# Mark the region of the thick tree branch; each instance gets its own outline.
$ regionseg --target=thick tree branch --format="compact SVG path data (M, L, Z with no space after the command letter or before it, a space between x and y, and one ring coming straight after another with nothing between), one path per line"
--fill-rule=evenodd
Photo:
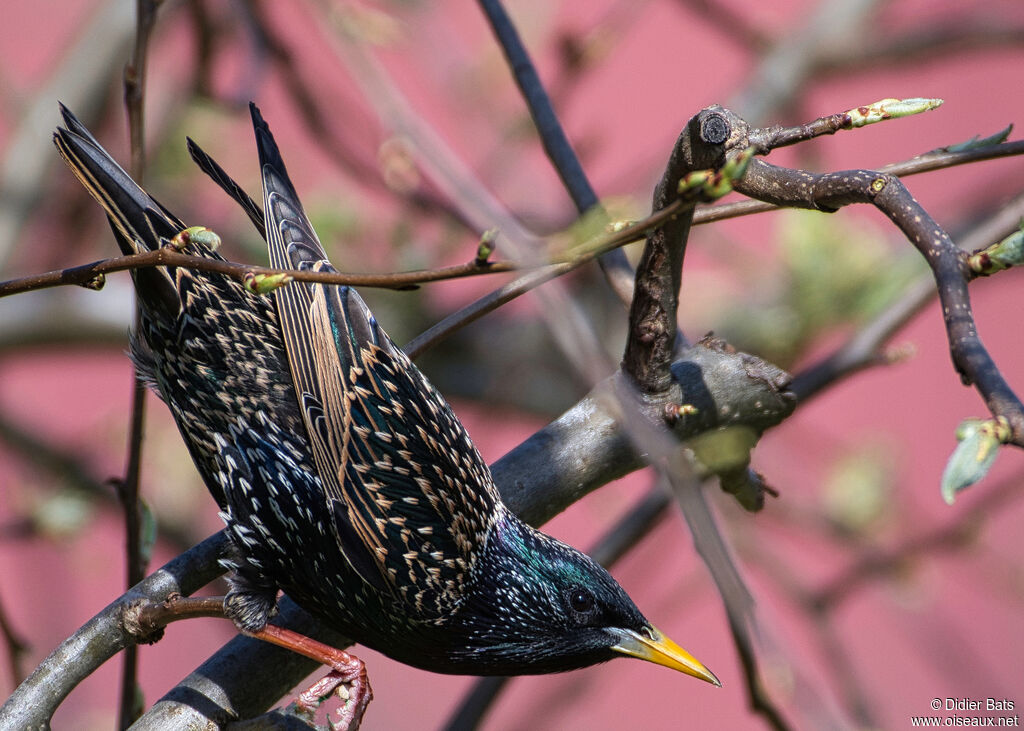
M897 331L938 294L933 279L927 275L923 275L908 286L897 301L888 306L835 350L795 375L791 387L801 405L845 376L872 365L890 362L888 356L880 349ZM979 250L1011 233L1024 217L1024 194L1002 207L988 219L965 234L959 243L963 251Z
M908 160L883 166L877 172L904 177L976 162L1024 154L1024 139L957 151L953 151L943 148L918 155ZM698 208L694 216L694 226L736 217L775 210L786 205L770 203L760 200L747 200Z
M170 562L113 602L54 650L48 658L36 668L0 708L0 728L46 728L55 709L72 690L101 664L126 647L138 641L122 622L124 610L139 602L162 601L172 593L191 594L223 573L217 562L226 545L226 537L220 532Z

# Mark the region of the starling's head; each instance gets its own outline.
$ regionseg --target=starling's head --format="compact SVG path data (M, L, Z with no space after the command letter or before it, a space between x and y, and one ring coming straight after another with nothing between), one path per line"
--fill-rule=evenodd
M658 663L720 686L718 679L692 656L653 627L608 572L584 554L529 527L510 516L495 527L477 567L472 586L454 620L461 645L449 648L449 661L472 663L472 674L514 675L565 671L606 661L623 654Z

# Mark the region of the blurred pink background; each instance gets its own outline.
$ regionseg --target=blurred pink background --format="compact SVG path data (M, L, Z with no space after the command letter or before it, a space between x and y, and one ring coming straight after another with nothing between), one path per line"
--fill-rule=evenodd
M822 637L793 600L798 588L818 590L854 562L853 544L816 529L828 489L860 455L870 468L881 466L888 501L865 541L882 551L942 528L1003 480L1023 474L1021 453L1005 449L991 475L948 508L939 496L939 479L963 417L987 415L975 391L962 387L951 366L940 314L932 303L892 340L916 346L914 358L849 378L764 436L753 463L783 495L756 517L719 500L723 521L757 599L767 653L761 657L769 689L797 729L854 726ZM600 197L625 197L632 215L642 215L672 144L685 121L707 104L734 102L758 61L687 2L508 3ZM1011 496L963 547L925 551L857 590L829 616L880 728L909 728L911 715L929 715L932 698L1006 698L1023 705L1024 577L1020 560L1022 501ZM566 675L515 679L485 722L487 729L762 728L766 724L748 711L742 676L718 596L675 512L612 571L651 620L714 670L725 686L720 690L645 663L620 661ZM382 45L374 51L420 115L510 210L545 225L572 220L568 200L537 144L504 147L503 136L523 127L523 105L477 8L385 3L360 7L378 27ZM942 59L912 60L815 79L799 98L760 122L793 123L888 97L942 97L940 110L775 152L769 161L826 170L879 166L1024 121L1024 42L980 50L950 49ZM15 348L6 343L0 353L0 413L80 456L100 479L123 472L131 371L123 346ZM4 533L0 543L0 602L15 631L30 644L26 670L123 590L122 526L115 509L86 510L74 530L55 540ZM360 271L454 263L468 259L476 245L463 231L445 240L436 224L399 255L387 252L389 227L403 214L402 206L330 162L302 125L278 74L255 65L238 42L223 48L214 83L223 96L242 90L255 97L274 129L298 188L312 211L338 206L368 242L350 267ZM51 150L54 194L40 210L60 206L75 186L50 147L57 99L38 99L80 28L104 3L77 0L59 5L9 3L0 44L0 146L7 160L24 111L41 102L49 114L27 143ZM149 68L147 131L179 154L188 133L255 194L259 182L246 116L219 108L181 108L194 47L184 12L169 7L158 22ZM713 328L728 270L774 257L782 219L774 213L698 228L690 242L681 323L692 337ZM356 135L383 142L375 116L339 63L311 5L267 3L265 10L296 52L294 62L338 125L352 124ZM364 728L417 729L441 726L473 680L418 672L358 647L376 692ZM151 398L143 472L144 494L157 514L190 523L200 537L219 529L215 506L199 485L165 408ZM916 198L950 231L967 224L971 212L1019 193L1023 161L1011 158L907 178ZM1019 271L971 285L981 336L1013 388L1024 389ZM54 240L54 222L37 216L21 231L0 271L2 279L109 256L115 249L96 212L89 211L83 240ZM141 681L150 703L234 634L227 621L197 620L171 626L164 641L141 650ZM1024 4L1010 0L965 8L965 3L896 0L880 4L863 40L882 27L892 38L924 28L992 22L1024 29ZM592 494L547 526L548 532L585 549L650 486L651 476L640 472ZM154 153L146 179L156 195L186 220L238 231L248 224L206 181L193 197L175 188L181 162L164 174ZM495 411L464 400L453 403L488 462L495 460L546 422L537 413ZM108 728L115 723L119 660L111 661L70 696L55 720L55 728ZM9 524L53 492L52 477L29 467L0 441L0 524ZM795 1L775 4L728 3L770 38L783 37L808 21L818 4ZM600 57L578 83L566 83L554 49L559 38L598 28L608 35ZM436 319L497 284L492 279L431 285L425 294ZM826 218L824 224L866 226L896 252L910 248L877 212L861 207ZM128 326L127 275L113 275L103 293L72 292L78 302L119 313L122 333ZM127 160L123 113L97 134L119 159ZM536 319L535 299L514 303L516 318ZM25 297L0 301L0 319L11 318ZM0 662L0 691L13 689L9 667ZM154 568L175 554L158 543ZM815 354L841 340L816 342ZM403 327L381 314L389 331Z

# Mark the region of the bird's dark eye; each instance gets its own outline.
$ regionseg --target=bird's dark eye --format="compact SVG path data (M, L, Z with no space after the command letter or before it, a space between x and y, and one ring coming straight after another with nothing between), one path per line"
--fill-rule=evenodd
M595 608L595 598L589 591L581 587L572 587L566 594L569 606L573 612L580 614L588 614Z

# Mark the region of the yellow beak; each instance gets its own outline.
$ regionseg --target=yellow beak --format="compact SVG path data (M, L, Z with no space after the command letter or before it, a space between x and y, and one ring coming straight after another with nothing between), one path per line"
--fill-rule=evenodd
M670 668L721 687L721 683L713 673L689 653L655 628L651 627L649 636L626 629L612 629L619 637L619 641L611 649L620 653Z

